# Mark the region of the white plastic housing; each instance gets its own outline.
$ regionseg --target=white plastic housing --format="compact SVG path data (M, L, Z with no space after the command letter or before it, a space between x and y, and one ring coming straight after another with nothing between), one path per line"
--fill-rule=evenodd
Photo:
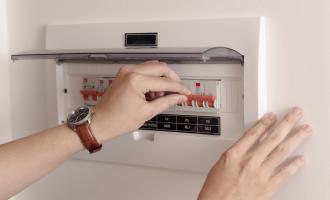
M207 172L214 162L218 159L222 152L237 140L242 134L245 128L253 122L264 112L266 96L264 82L260 78L265 71L263 64L262 18L247 18L245 19L222 19L177 21L101 24L71 25L53 25L47 27L47 49L79 49L102 48L123 48L124 33L145 32L159 32L159 47L208 47L225 46L236 50L245 56L244 65L236 64L175 64L169 65L184 79L184 83L191 88L196 81L205 81L206 91L216 96L217 101L215 108L202 108L177 106L164 113L171 114L180 114L206 116L217 116L221 118L221 136L147 130L139 130L108 142L101 152L90 155L85 151L77 154L75 158L135 165L139 165L195 172ZM122 64L63 63L54 67L54 62L49 62L47 72L49 93L48 94L49 120L50 126L64 122L68 112L84 103L81 93L83 77L88 77L97 79L114 77ZM66 89L67 93L62 92Z

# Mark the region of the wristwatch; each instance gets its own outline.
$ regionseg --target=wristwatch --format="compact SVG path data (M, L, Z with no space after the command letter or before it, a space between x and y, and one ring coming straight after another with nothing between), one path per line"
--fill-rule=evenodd
M94 153L102 149L102 144L99 144L95 137L91 128L91 120L94 113L92 109L87 106L83 106L78 108L68 115L67 122L68 127L77 133L83 145L90 153Z

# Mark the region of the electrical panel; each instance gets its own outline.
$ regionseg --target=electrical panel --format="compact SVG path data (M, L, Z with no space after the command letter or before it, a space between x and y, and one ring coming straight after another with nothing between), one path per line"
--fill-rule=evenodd
M221 110L228 112L224 100L229 96L232 101L243 102L242 88L238 85L243 83L241 81L229 82L226 80L208 78L200 79L182 77L182 84L192 91L192 94L187 96L187 101L181 104L175 106L169 109L165 112L156 116L145 123L139 130L146 130L196 134L221 136L221 118L220 116ZM81 101L77 101L85 105L93 107L100 101L106 90L111 89L111 85L113 81L114 77L83 76L72 80L76 81L80 80L81 83L80 94ZM234 91L227 93L220 93L222 81L224 91L231 89ZM236 112L239 113L239 105L237 104ZM148 101L148 94L146 94L146 98ZM68 91L72 91L70 87ZM223 107L221 104L223 101ZM80 103L75 103L79 105Z

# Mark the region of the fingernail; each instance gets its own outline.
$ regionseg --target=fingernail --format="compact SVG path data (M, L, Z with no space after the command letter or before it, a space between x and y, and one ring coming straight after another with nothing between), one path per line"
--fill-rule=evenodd
M275 118L275 114L271 112L264 114L263 118L265 119L272 120Z
M292 113L296 115L301 115L302 111L302 109L298 107L293 107L292 109Z
M303 127L302 127L306 132L311 133L313 132L313 128L309 125L305 124L307 125L303 125Z

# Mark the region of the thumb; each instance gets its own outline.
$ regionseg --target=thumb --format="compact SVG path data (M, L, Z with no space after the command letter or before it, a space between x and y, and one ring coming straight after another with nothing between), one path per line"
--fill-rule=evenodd
M184 102L187 101L187 97L183 95L177 94L170 94L172 95L167 95L156 99L150 102L149 102L151 107L154 112L154 115L156 115L164 111L173 106Z

